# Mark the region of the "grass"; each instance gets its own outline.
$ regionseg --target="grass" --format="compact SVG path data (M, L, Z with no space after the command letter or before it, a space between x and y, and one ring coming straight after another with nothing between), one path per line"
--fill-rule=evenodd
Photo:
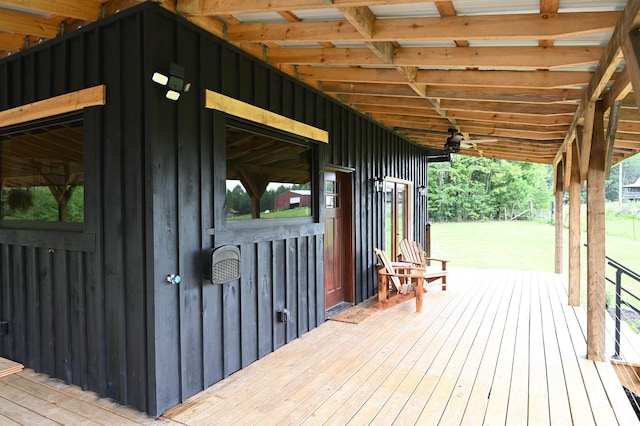
M278 210L269 212L270 213L262 212L260 214L260 218L263 219L286 218L293 217L305 217L311 215L311 209L308 207L302 207L298 208ZM231 220L243 220L252 219L251 214L244 215L239 215L228 218Z
M432 256L451 260L451 266L486 269L498 269L553 272L555 261L555 231L553 225L537 222L514 221L506 222L433 223L432 228ZM627 217L607 216L606 225L606 254L632 270L640 273L640 220ZM583 295L582 299L586 304L586 280L587 276L586 247L581 247L581 276ZM568 271L568 230L565 229L564 246L564 272ZM623 286L633 288L635 293L640 295L640 284L626 277L623 281ZM615 275L614 269L607 266L607 276L613 279ZM586 232L582 232L582 243L587 243ZM640 308L640 302L635 304Z

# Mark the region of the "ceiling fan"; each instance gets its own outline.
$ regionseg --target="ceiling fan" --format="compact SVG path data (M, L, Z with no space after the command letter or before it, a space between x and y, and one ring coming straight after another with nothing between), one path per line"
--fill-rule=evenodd
M476 148L474 144L479 143L497 142L497 139L490 139L468 140L465 135L455 128L449 128L448 131L450 135L447 139L444 145L444 150L450 153L457 153L462 148Z

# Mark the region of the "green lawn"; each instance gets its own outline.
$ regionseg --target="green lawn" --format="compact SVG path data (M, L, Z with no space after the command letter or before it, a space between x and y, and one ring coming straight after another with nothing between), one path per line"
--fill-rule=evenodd
M536 222L513 221L506 222L432 223L432 256L451 260L451 267L462 267L488 269L501 269L554 272L554 225ZM607 231L606 251L607 255L631 269L640 273L640 220L629 218L607 217L606 227ZM586 248L582 246L581 273L583 292L586 287ZM568 271L568 230L565 229L564 250L564 272ZM640 295L640 284L626 278L623 284L636 286L636 292ZM614 272L607 266L607 275L614 279ZM587 242L586 233L582 232L582 244ZM636 234L634 239L634 225Z

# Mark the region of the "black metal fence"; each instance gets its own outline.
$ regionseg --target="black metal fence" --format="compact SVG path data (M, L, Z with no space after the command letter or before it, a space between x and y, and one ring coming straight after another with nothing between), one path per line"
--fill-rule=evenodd
M621 341L620 331L622 311L622 304L626 306L640 315L640 309L633 305L635 300L640 307L640 297L632 292L629 288L625 288L622 283L624 274L640 284L640 275L632 270L611 258L606 255L607 264L615 269L615 280L606 276L606 280L615 286L615 351L613 358L620 359L620 339ZM623 293L625 297L623 299Z

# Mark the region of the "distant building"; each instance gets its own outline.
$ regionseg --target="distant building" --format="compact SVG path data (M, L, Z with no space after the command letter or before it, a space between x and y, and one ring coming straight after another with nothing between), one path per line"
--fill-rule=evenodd
M640 178L638 178L635 183L626 185L623 186L624 190L624 193L623 198L626 200L640 201Z
M311 207L311 190L290 190L277 196L275 200L275 210L290 209L300 207Z

